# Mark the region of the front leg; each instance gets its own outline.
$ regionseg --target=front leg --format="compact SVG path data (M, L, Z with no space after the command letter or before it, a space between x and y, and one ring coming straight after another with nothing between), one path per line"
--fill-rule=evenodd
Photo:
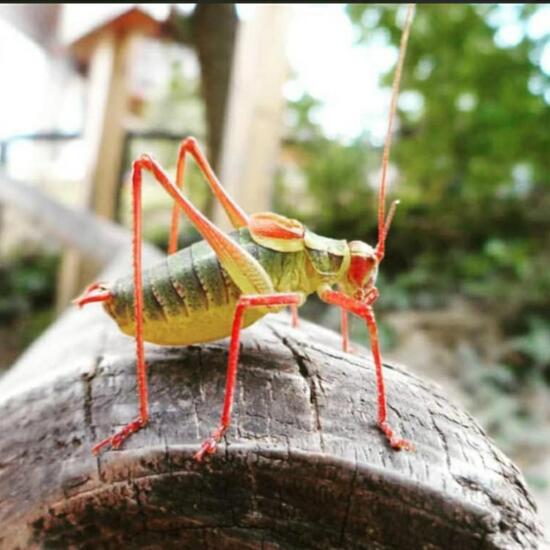
M378 331L372 305L378 297L378 290L373 287L362 302L354 299L341 292L327 288L321 288L318 292L320 298L328 304L340 306L343 310L348 311L364 319L368 328L371 342L371 346L376 372L376 376L378 400L378 425L387 438L392 448L399 450L414 450L413 444L408 441L397 436L387 421L387 415L386 396L383 375L381 354L379 344Z
M342 350L347 353L353 353L356 351L354 347L350 345L349 331L348 308L341 306L341 323L342 345ZM365 302L368 302L371 306L377 300L379 296L379 292L376 287L372 287L365 297Z

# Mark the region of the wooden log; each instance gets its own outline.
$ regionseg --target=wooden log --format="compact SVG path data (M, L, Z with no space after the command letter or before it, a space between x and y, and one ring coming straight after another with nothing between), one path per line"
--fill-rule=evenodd
M292 329L286 317L271 316L244 331L233 424L216 454L200 465L191 458L202 440L216 427L223 399L228 341L184 348L147 345L152 415L150 425L127 441L121 449L93 458L90 446L136 416L134 341L122 335L98 305L66 312L0 382L0 548L8 548L409 548L449 549L492 548L537 548L541 532L534 505L519 471L493 444L469 415L450 403L438 389L396 365L385 366L391 421L402 434L416 443L417 452L393 452L375 425L376 409L374 369L366 349L353 356L340 352L338 335L304 321L299 330Z

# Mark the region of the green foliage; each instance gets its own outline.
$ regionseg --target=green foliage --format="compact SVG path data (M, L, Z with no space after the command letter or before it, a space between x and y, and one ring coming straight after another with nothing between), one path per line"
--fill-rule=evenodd
M59 257L52 255L43 255L34 253L14 256L10 259L0 263L0 285L2 289L0 300L0 368L8 366L13 356L20 352L36 338L52 321L54 316L53 299L55 295L56 275L59 264Z
M398 128L390 158L399 172L392 190L401 200L388 241L388 253L384 262L385 285L392 285L396 299L389 298L385 305L399 307L439 305L451 293L460 293L495 308L515 331L526 327L517 322L531 314L547 315L550 310L550 276L544 267L550 260L550 131L550 109L547 101L550 78L541 68L541 55L544 39L531 39L524 30L537 7L512 6L522 37L517 44L503 45L495 22L502 13L502 5L419 5L414 22L404 69L398 111ZM280 183L278 208L305 221L317 231L335 237L375 241L376 172L380 163L379 153L368 152L363 138L348 146L325 139L314 121L319 102L307 95L290 105L292 132L303 152L301 164L312 206L305 207ZM355 4L347 6L360 43L383 39L398 47L405 7ZM390 86L394 67L389 67L384 82ZM299 137L305 135L311 139L306 145Z
M385 269L391 273L396 267L417 270L429 266L432 277L418 277L421 290L424 284L437 286L442 279L445 285L475 298L498 304L507 297L503 313L510 319L531 310L550 309L549 277L539 268L549 260L550 155L550 109L543 95L549 91L550 77L541 69L540 58L543 41L529 38L525 28L535 9L516 6L517 25L522 29L522 39L515 45L499 46L498 31L490 22L496 20L503 8L498 5L422 5L418 7L410 39L404 71L398 113L401 128L391 155L401 174L398 191L403 203L390 238L391 253ZM349 5L348 12L358 31L359 40L367 42L382 31L396 47L402 31L395 23L399 12L395 6ZM393 75L391 69L384 80L389 84Z
M180 133L184 132L191 135L200 136L204 133L204 106L199 93L199 82L197 78L191 78L184 74L181 60L168 47L166 54L170 56L173 60L171 64L170 79L167 86L163 85L154 101L147 103L144 114L144 122L147 127Z
M336 238L350 238L350 235L363 235L373 228L372 220L375 212L372 191L368 186L367 179L366 146L359 141L347 146L322 138L309 142L302 148L304 174L307 180L309 198L312 202L308 208L304 208L305 196L303 201L296 201L292 191L285 189L284 182L280 182L276 195L277 199L276 210L283 211L304 221L307 225L320 233Z
M11 260L0 264L0 285L3 289L0 298L0 324L6 324L12 322L33 310L49 308L52 304L52 297L55 293L55 278L59 260L58 256L48 255L29 254L15 257Z
M511 453L520 448L524 455L530 452L536 454L546 447L550 433L545 416L548 407L542 406L548 399L548 391L541 372L530 368L520 368L504 363L486 364L470 349L462 353L464 369L462 376L463 389L469 400L469 408L498 442L504 450ZM527 333L524 338L530 338L533 334Z
M289 120L288 121L289 126L293 129L292 138L298 141L302 146L306 148L310 145L315 146L319 140L323 139L322 129L314 119L317 110L323 103L306 92L297 100L289 102L289 108L287 112Z
M458 294L487 309L498 319L506 339L497 363L485 363L472 348L463 354L461 371L455 373L466 395L471 396L470 408L505 449L540 449L548 442L548 430L544 428L548 387L543 382L550 383L550 136L550 76L541 69L542 52L550 37L536 39L526 34L527 25L538 7L452 4L418 5L404 68L391 161L396 173L390 192L402 200L388 238L387 253L379 275L380 309L428 309L439 307ZM293 192L296 181L282 177L277 194L279 210L305 221L313 229L330 237L376 241L376 178L382 152L366 148L367 138L345 145L326 139L315 121L319 102L307 95L290 104L294 155L303 173L302 197ZM347 7L360 44L385 41L398 51L405 6L352 4ZM498 23L507 8L518 31L516 42L505 43ZM388 350L395 338L384 326L382 316L381 330ZM323 315L337 329L339 312ZM353 338L364 339L364 327L352 327ZM393 78L394 67L389 67L383 83L389 87Z
M550 321L539 317L530 317L528 320L528 328L526 332L512 339L511 343L512 349L520 354L517 364L525 366L526 364L533 367L541 374L546 376L548 382L550 382Z
M410 39L403 76L401 99L414 98L421 107L405 109L405 101L400 101L401 138L393 151L395 160L406 172L403 186L409 196L419 198L423 204L439 205L443 199L462 200L499 197L499 190L509 192L515 183L514 170L521 164L525 165L527 182L532 186L548 186L550 136L547 130L550 112L542 94L530 92L533 81L540 81L543 93L549 82L548 76L532 58L538 44L526 36L514 47L498 47L495 42L495 29L488 23L500 6L456 5L419 5ZM376 28L385 30L393 44L398 45L401 30L395 24L396 9L392 7L369 8L355 4L348 9L352 19L362 30L362 38L367 41L372 27L364 24L366 10L373 10L379 20ZM392 77L391 70L385 79L388 85Z

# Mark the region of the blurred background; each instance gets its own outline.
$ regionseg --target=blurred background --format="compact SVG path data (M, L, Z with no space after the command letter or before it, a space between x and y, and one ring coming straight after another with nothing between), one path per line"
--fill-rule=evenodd
M405 11L404 5L263 5L9 4L0 6L0 367L5 372L96 274L98 265L23 213L10 192L25 184L38 221L42 196L130 227L128 175L132 159L149 151L173 174L179 140L190 134L200 139L223 183L247 212L271 210L300 219L320 235L376 243L376 196L393 72ZM428 376L475 416L503 450L520 465L539 503L542 517L550 518L550 11L549 5L459 5L421 5L417 10L404 69L390 168L390 198L401 198L378 283L382 295L377 305L386 359L401 361L421 376ZM151 181L144 187L145 237L165 248L170 217L170 199ZM198 206L225 229L227 225L196 170L191 168L187 193ZM313 297L301 314L338 330L339 310L325 308ZM352 324L353 339L367 345L367 335L361 323ZM184 222L180 238L182 247L198 237Z

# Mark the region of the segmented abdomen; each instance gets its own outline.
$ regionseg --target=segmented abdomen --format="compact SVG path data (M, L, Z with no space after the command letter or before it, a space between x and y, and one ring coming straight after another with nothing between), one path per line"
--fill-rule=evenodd
M168 257L142 273L143 289L144 338L148 341L163 344L185 344L202 342L222 338L230 334L232 320L236 302L241 293L222 266L213 250L205 241L200 241ZM266 249L253 242L247 229L242 229L229 235L256 258L274 278L274 287L290 274L289 265L293 263L293 254L283 254ZM126 334L133 335L135 327L134 312L134 288L132 275L115 281L111 288L113 299L105 304L105 308ZM250 310L245 317L244 326L248 325L264 315L258 310Z

